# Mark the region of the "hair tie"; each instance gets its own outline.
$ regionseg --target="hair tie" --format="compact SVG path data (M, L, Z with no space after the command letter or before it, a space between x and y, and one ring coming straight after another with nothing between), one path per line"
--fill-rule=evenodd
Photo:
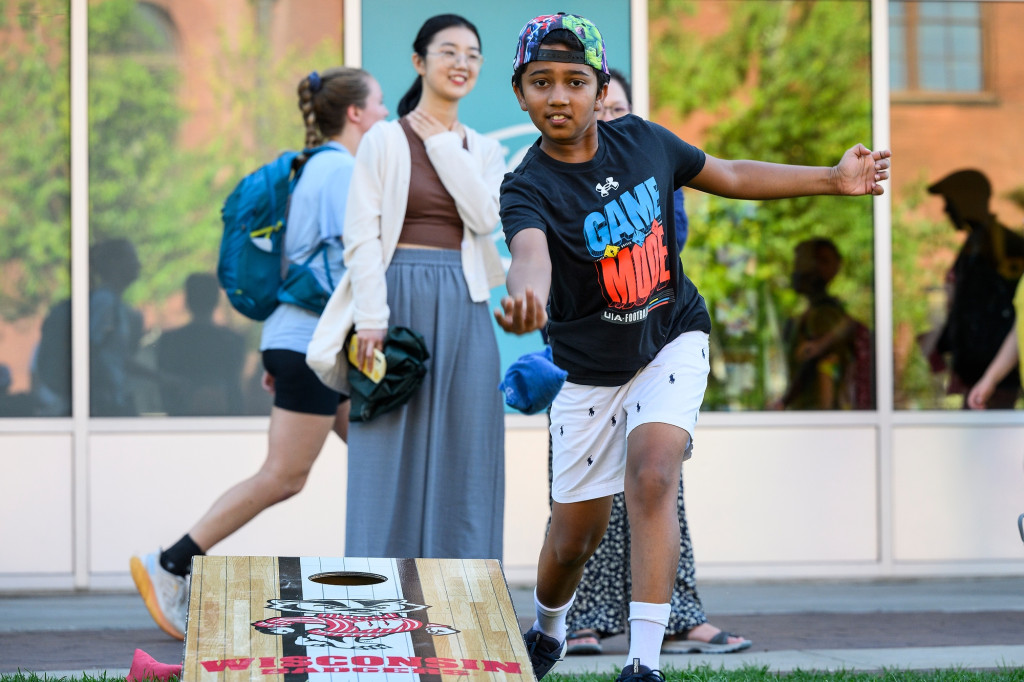
M308 78L311 92L315 93L319 92L322 87L322 80L318 73L319 72L314 71L309 74Z

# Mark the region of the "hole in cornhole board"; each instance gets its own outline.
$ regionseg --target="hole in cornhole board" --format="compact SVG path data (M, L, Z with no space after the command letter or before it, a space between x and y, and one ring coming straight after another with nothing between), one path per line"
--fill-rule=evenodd
M374 573L351 571L333 571L314 574L309 576L309 580L321 584L339 586L364 586L380 584L387 581L387 577Z

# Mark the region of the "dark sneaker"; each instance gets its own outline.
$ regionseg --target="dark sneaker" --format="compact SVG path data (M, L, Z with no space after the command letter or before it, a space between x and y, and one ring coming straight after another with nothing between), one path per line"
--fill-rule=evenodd
M532 627L524 636L527 650L536 679L539 680L547 674L555 664L564 658L566 650L566 642L560 642Z
M663 674L660 670L651 670L649 667L641 665L638 658L634 658L632 665L626 666L616 679L616 682L664 682L665 678Z

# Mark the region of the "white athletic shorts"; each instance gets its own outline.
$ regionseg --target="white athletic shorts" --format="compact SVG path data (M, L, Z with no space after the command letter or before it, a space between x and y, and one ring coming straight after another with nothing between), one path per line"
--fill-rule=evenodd
M611 387L581 385L566 381L554 401L551 410L552 464L552 499L560 503L577 502L609 496L623 491L628 435L637 426L647 423L666 423L686 430L692 439L709 372L708 346L709 334L698 331L683 333L663 348L654 359L625 384Z

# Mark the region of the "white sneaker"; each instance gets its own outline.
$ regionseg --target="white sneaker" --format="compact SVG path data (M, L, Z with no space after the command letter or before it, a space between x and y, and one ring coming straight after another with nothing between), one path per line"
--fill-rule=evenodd
M165 570L159 563L159 552L153 552L142 557L132 556L130 562L131 574L135 584L150 614L161 629L176 639L183 640L187 621L189 591L189 578L177 576Z

